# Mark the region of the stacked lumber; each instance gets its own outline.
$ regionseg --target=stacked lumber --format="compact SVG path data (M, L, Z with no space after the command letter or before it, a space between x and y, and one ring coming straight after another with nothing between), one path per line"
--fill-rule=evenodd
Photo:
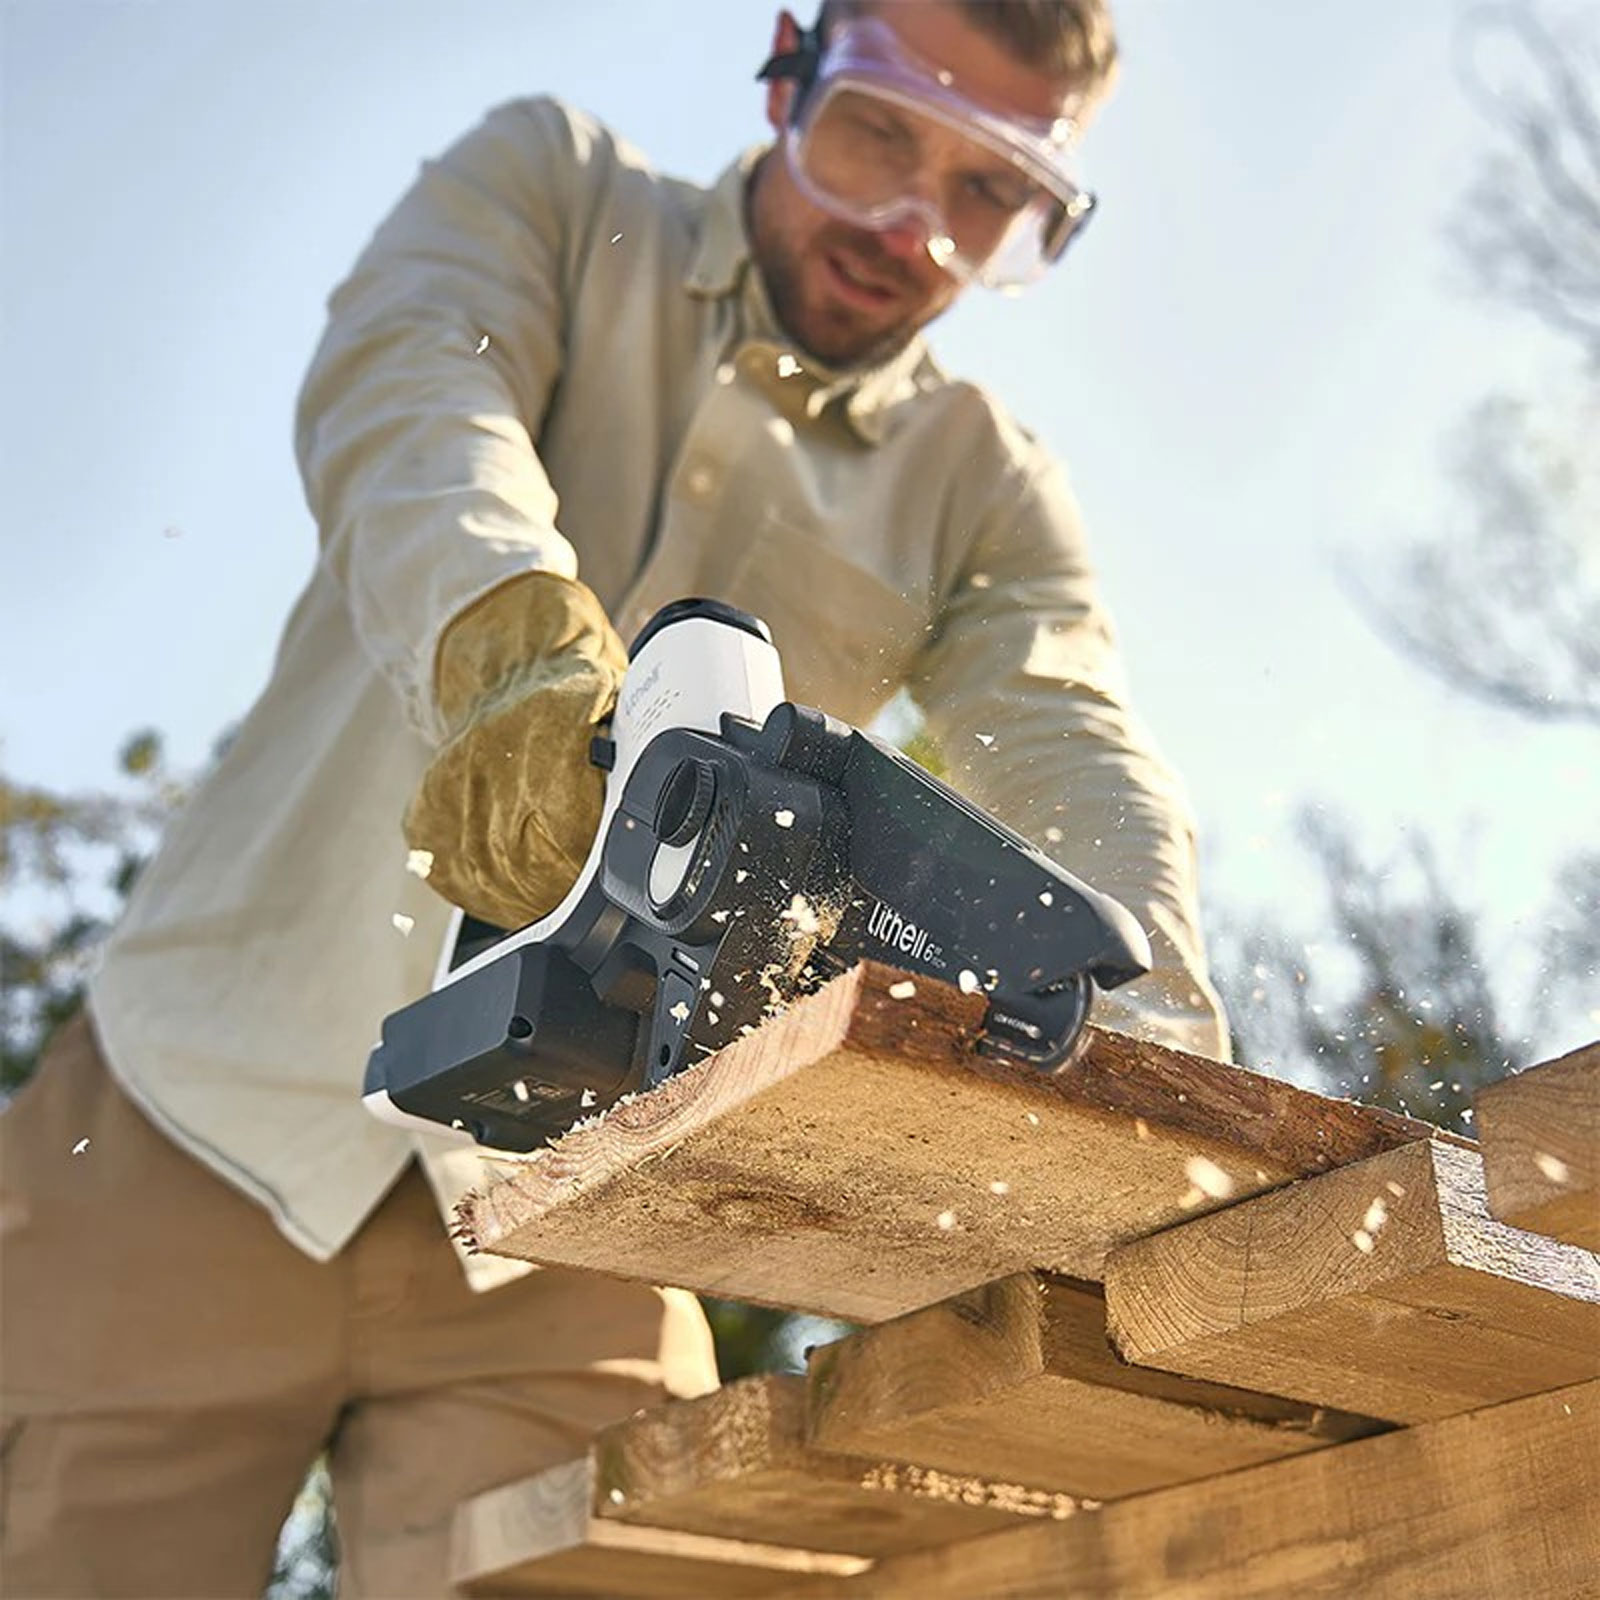
M1587 1250L1499 1224L1488 1214L1480 1156L1428 1140L1126 1247L1109 1260L1105 1286L1117 1345L1127 1359L1228 1383L1248 1379L1274 1392L1326 1405L1357 1405L1394 1421L1420 1421L1570 1384L1600 1374L1600 1262Z
M1129 1365L1118 1357L1107 1335L1104 1298L1097 1286L1032 1273L1018 1274L815 1350L808 1365L811 1437L821 1448L882 1456L944 1470L1004 1476L1089 1499L1108 1500L1309 1451L1382 1429L1380 1422L1236 1387L1198 1381Z
M1520 1073L1487 1087L1476 1099L1476 1113L1487 1176L1488 1205L1494 1216L1504 1222L1552 1236L1600 1251L1600 1097L1595 1094L1596 1075L1600 1073L1600 1046L1597 1042L1532 1071Z
M1390 1600L1587 1600L1600 1593L1600 1386L1590 1383L1274 1464L1127 1499L1061 1525L1025 1529L886 1561L829 1591L850 1600L1147 1600L1275 1600L1308 1595Z
M806 1437L804 1379L778 1374L741 1381L707 1396L646 1412L599 1434L586 1458L478 1497L464 1508L456 1529L455 1569L468 1592L489 1594L598 1593L759 1594L774 1586L833 1580L867 1569L872 1558L934 1546L1015 1525L1020 1518L1063 1518L1078 1509L1074 1499L960 1472L930 1471L813 1447Z
M869 1325L810 1354L806 1374L756 1379L639 1415L597 1437L586 1457L471 1500L458 1511L456 1573L469 1594L963 1596L1600 1595L1600 1261L1594 1256L1600 1045L1494 1086L1478 1104L1484 1149L1413 1121L1097 1029L1069 1071L1044 1077L977 1054L981 999L866 964L731 1049L584 1126L462 1206L461 1228L473 1247L812 1311Z

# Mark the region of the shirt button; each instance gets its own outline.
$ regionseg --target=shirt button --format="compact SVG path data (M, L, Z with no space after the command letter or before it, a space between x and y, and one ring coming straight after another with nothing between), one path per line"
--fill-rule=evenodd
M698 464L687 473L685 481L686 490L691 497L698 500L706 500L716 488L717 475L711 468Z

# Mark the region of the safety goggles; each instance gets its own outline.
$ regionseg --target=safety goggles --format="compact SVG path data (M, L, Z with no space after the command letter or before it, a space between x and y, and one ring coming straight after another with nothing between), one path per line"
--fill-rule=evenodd
M759 77L794 79L800 91L782 145L797 185L809 200L846 222L877 231L910 224L921 228L932 260L958 280L1005 290L1017 290L1038 278L1083 227L1096 202L1071 175L1071 146L1078 128L1071 118L1026 119L997 112L960 92L951 73L939 71L911 54L884 21L864 15L839 22L822 43L815 28L802 36L798 49L767 61Z

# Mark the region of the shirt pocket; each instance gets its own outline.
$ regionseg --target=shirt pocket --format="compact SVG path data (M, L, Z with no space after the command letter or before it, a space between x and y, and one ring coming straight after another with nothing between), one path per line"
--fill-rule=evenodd
M791 514L770 509L744 542L727 577L716 586L725 600L761 618L769 625L782 659L786 690L792 700L815 707L858 726L865 726L902 685L909 661L922 642L929 617L907 594L919 594L928 579L908 577L906 593L820 537Z

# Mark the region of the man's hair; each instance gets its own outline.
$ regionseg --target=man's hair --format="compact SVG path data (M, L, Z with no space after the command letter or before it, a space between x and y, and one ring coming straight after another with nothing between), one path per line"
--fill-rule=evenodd
M1086 101L1097 101L1108 91L1117 71L1118 47L1105 0L955 0L970 22L1000 43L1014 58L1044 71L1069 77L1082 88ZM875 0L824 0L821 18L824 34L831 21L872 11Z

